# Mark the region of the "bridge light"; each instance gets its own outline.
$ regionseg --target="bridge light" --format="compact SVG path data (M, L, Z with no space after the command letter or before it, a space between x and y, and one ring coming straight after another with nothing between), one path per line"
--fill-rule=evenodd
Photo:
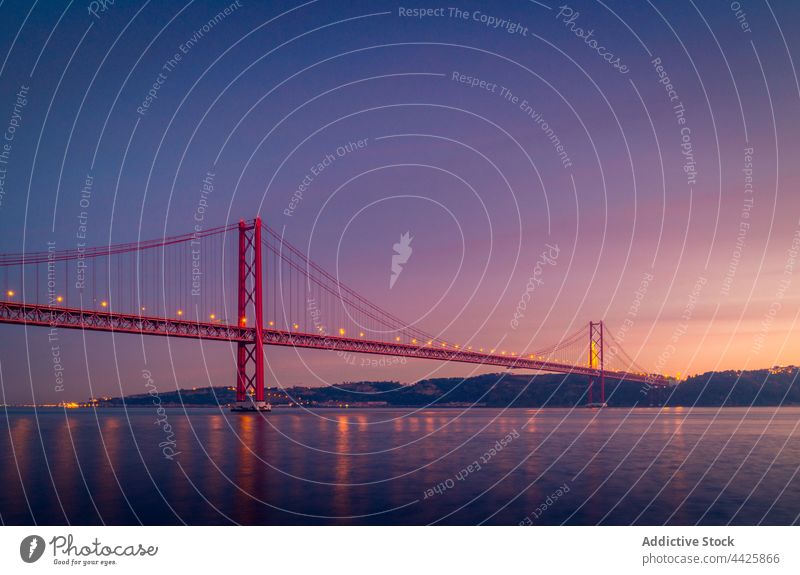
M430 340L427 342L427 346L428 344L429 346L432 345L432 340Z
M345 335L345 329L340 327L338 331L341 336Z
M468 350L472 350L472 346L468 346Z
M13 297L15 294L16 293L12 290L8 290L6 293L7 296L9 297Z
M63 296L60 296L60 295L56 297L56 301L60 303L63 302Z
M446 342L442 342L441 345L442 347L446 347L447 343L446 345Z
M274 321L269 321L268 324L269 326L273 326L274 325Z
M494 354L495 353L495 349L491 349L490 353Z
M416 344L417 342L417 340L416 339L412 339L411 342L412 344Z
M177 311L177 315L180 316L184 315L183 314L183 310L182 309L178 309ZM102 302L101 304L104 308L107 305L106 302Z
M300 326L296 323L294 323L293 326L294 329L298 329L299 327Z
M399 342L401 339L398 335L395 339L395 341Z
M216 315L213 313L212 312L209 316L209 317L211 320L215 320L216 319Z
M141 311L145 311L146 309L146 307L145 306L141 306Z
M108 307L108 302L104 300L102 300L100 305L104 308ZM179 311L179 316L182 312Z
M502 351L501 354L502 355L506 355L506 351Z
M240 324L242 325L246 325L247 321L247 318L245 317L241 317L240 320Z
M359 332L359 336L362 337L364 337L365 333L364 335L364 332Z

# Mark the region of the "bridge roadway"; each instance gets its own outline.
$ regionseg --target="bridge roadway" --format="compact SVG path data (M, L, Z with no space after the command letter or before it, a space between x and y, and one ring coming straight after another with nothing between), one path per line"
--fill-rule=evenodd
M218 323L207 323L183 319L152 317L143 315L131 314L5 301L0 301L0 323L20 324L71 329L236 342L252 342L255 338L255 328ZM264 328L262 332L264 345L270 345L406 357L486 365L515 369L526 369L559 373L572 373L597 377L601 375L600 370L585 366L565 364L538 358L483 353L462 349L407 343L391 343L323 334L304 333ZM669 385L669 379L657 375L605 370L605 377L662 386Z

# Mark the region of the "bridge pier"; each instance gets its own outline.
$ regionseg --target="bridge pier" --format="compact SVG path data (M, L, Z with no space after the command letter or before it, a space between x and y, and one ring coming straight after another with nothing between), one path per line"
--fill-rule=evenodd
M664 386L651 385L648 391L649 400L650 406L661 406L664 404L665 400L664 394L665 390Z

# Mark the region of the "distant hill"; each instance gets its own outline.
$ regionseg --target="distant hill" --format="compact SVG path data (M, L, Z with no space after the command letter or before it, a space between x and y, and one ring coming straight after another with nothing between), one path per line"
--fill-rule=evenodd
M425 406L438 407L472 405L491 407L568 407L584 403L588 380L586 376L551 374L526 375L511 373L498 373L465 378L443 378L423 380L409 386L392 381L362 382L346 382L339 385L319 387L268 388L266 397L273 405L296 404L313 407L376 407ZM742 371L709 372L691 377L663 393L662 400L669 406L757 406L800 405L800 385L797 367ZM235 395L232 387L205 387L175 391L161 391L157 397L162 405L207 406L234 402ZM641 384L618 381L606 378L606 399L610 406L642 406L651 405L646 387ZM100 400L99 406L152 405L155 398L147 393Z

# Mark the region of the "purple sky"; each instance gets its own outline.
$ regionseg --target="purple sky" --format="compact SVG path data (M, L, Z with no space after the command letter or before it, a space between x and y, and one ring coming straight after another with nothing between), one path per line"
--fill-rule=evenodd
M453 340L519 351L541 348L593 320L603 320L641 365L672 375L797 363L800 274L794 250L800 246L800 196L797 192L800 87L793 63L799 53L793 35L800 9L792 3L744 2L744 17L727 3L623 2L562 4L518 0L500 3L458 2L466 17L435 4L378 2L116 3L92 15L83 4L6 2L0 7L0 131L14 129L0 181L0 252L42 251L54 240L61 249L75 248L81 190L89 174L93 181L86 233L92 246L190 232L205 176L215 173L205 224L212 227L259 215L340 279L394 314ZM0 325L0 364L5 401L79 400L94 395L142 392L143 348L139 338L61 331L65 391L55 392L51 345L44 329ZM413 360L383 368L348 364L334 353L268 349L269 385L321 384L352 380L399 380L475 374L474 367ZM146 342L147 365L160 389L233 383L233 359L229 345L153 339ZM515 309L546 245L558 246L558 259L544 266L525 315L512 327ZM392 247L407 230L414 250L390 290ZM311 180L291 215L285 215L296 189L328 153L337 157ZM337 147L361 141L363 146L336 156ZM411 9L436 10L420 19Z

